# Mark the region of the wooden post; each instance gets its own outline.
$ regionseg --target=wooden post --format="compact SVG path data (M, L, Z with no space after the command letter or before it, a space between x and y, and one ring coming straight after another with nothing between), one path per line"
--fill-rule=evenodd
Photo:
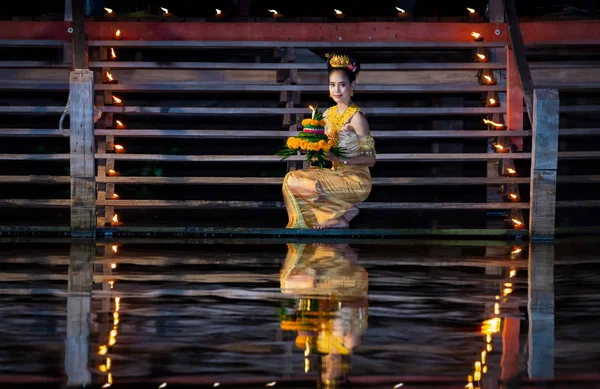
M67 310L67 328L65 360L65 371L68 378L67 386L84 386L91 383L91 373L88 367L90 322L91 316L91 297L93 281L93 264L95 247L94 242L92 240L81 242L75 242L71 244L71 251L69 264Z
M529 347L528 370L529 378L544 379L554 379L554 260L554 245L550 243L531 242L529 249L529 282L528 299L529 331Z
M524 98L519 79L519 74L514 51L507 47L506 50L506 63L507 67L506 78L507 90L506 103L507 113L505 123L509 131L519 131L523 130L524 120L523 104ZM523 137L512 137L511 141L518 151L523 151Z
M530 211L529 222L530 240L554 239L555 219L556 185L558 150L559 104L558 90L550 89L535 89L534 94L534 102L533 106L534 118L533 126L530 192Z
M64 20L67 21L71 21L73 20L72 5L72 0L65 0Z
M70 73L70 93L71 97L70 120L70 164L71 186L71 230L73 235L88 236L95 236L95 228L96 224L95 215L96 190L95 186L94 157L93 105L93 71L78 69Z

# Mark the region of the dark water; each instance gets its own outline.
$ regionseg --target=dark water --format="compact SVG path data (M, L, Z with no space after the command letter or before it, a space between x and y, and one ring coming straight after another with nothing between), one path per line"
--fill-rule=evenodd
M476 388L563 387L600 388L600 246L593 241L575 241L552 244L470 241L357 241L342 243L311 244L274 241L157 241L123 240L114 242L0 241L0 384L4 387L179 387L262 388L266 387L311 388L466 388Z

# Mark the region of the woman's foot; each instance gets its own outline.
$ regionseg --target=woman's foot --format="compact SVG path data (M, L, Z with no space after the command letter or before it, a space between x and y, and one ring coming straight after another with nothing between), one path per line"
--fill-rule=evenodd
M313 226L314 229L344 229L349 228L349 224L347 220L343 217L339 217L341 218L334 219L324 223Z
M348 222L349 222L359 214L359 210L356 206L352 206L343 216L344 219Z

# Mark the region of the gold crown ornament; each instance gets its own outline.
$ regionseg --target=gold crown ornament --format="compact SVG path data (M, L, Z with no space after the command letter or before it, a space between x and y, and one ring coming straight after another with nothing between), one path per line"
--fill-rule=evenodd
M357 68L357 64L353 63L350 57L346 55L341 55L326 53L325 55L328 59L329 63L332 68L346 68L351 71L355 72Z

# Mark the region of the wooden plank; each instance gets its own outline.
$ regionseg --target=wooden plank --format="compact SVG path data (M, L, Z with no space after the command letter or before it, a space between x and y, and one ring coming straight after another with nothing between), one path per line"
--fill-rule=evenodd
M557 166L559 123L559 95L557 90L547 89L536 89L534 92L534 115L532 141L532 178L534 169L549 169L556 170Z
M506 125L510 131L520 131L524 129L523 110L524 98L519 79L519 74L514 51L508 48L507 47L506 52L507 71L506 75L507 79L506 83L507 85L506 102L507 106ZM523 150L523 138L517 138L516 134L512 141L512 142L520 152Z
M528 347L528 376L533 379L554 379L555 346L554 333L555 329L554 274L555 246L550 243L531 242L529 250L528 301L529 332Z
M48 61L0 61L0 68L71 68L71 65L68 63Z
M194 107L152 107L118 106L108 106L103 108L103 112L138 114L186 114L209 115L282 115L287 113L298 114L310 114L309 110L305 108L264 108L260 107L248 108L228 108L224 107L220 108ZM372 108L366 107L362 109L366 114L370 114L383 116L418 115L483 115L493 113L504 113L506 108L500 107L448 107L426 108ZM26 112L25 107L0 107L0 113L2 113L2 108L9 108L8 112ZM39 109L51 108L49 107L36 107Z
M25 160L38 161L61 160L70 160L70 154L0 154L0 160Z
M560 109L560 113L583 113L596 112L600 112L600 105L578 105L574 106L561 106Z
M592 207L590 208L600 207L600 201L598 200L577 200L573 201L556 201L556 207L559 208L583 208Z
M10 39L0 39L0 47L59 47L63 47L63 41L59 40L53 40L33 39L29 40L15 39L14 40ZM4 21L3 24L4 27L4 23L11 23Z
M273 155L172 155L150 154L107 154L97 153L95 159L104 159L111 158L115 160L156 161L184 162L281 162L280 157ZM432 153L407 153L405 154L378 154L376 159L380 162L393 161L481 161L501 159L530 159L530 153L497 153L493 154L483 153L442 153L438 154ZM303 156L293 156L286 159L301 161L306 158ZM2 160L4 155L0 153L0 160Z
M71 199L45 199L41 200L33 199L0 199L0 207L14 207L37 208L71 208Z
M52 81L18 80L2 80L0 83L0 90L35 90L58 91L64 91L69 89L69 85L68 82L58 81Z
M429 48L438 49L475 49L481 47L504 47L505 43L488 41L479 42L442 41L415 42L415 35L403 41L374 42L338 41L333 42L313 41L251 41L247 40L231 41L224 40L220 41L182 40L161 40L157 41L147 40L89 40L89 47L142 48L184 48L211 49L244 48L252 49L280 47L336 49L348 48L357 49L425 49ZM475 27L466 26L466 36L470 38L470 33ZM428 23L418 23L424 25ZM252 28L257 28L257 24Z
M32 114L40 114L55 113L62 114L65 106L0 106L0 114L19 114L23 113Z
M107 84L96 84L96 90L101 90L125 92L151 91L156 92L212 91L217 92L229 92L234 91L239 93L256 92L279 92L283 91L296 92L326 92L328 87L321 84L308 85L276 84L239 84L235 83L229 84L223 83L183 81L179 82L166 82ZM451 84L443 84L439 83L432 85L399 85L383 84L379 85L369 84L361 84L355 89L359 93L454 93L479 93L491 91L502 91L506 89L503 85ZM31 90L35 89L52 90L58 90L67 89L65 84L58 82L18 81L0 81L0 89Z
M224 208L259 208L263 209L276 208L284 208L284 203L280 201L229 201L207 200L97 200L97 206L113 206L117 208L178 208L183 209L192 207L195 208L213 208L217 209ZM356 206L362 209L373 209L377 210L386 209L407 209L454 210L462 209L477 210L500 209L525 209L529 207L529 203L456 203L446 202L434 203L412 202L390 202L388 203L362 203Z
M25 184L29 183L34 184L70 184L71 180L70 176L56 176L34 175L21 176L11 175L0 175L0 183L18 183Z
M283 177L136 177L128 176L126 177L97 177L97 182L133 185L138 184L156 184L202 185L212 184L219 185L281 185L283 181ZM526 184L530 182L528 177L501 177L495 178L477 177L375 177L372 180L373 185L378 186L399 185L414 186L427 185L442 186L467 185L508 184ZM28 182L35 180L35 176L0 176L0 182Z
M558 158L561 159L593 159L600 158L600 151L578 151L576 152L558 152Z
M96 209L95 204L96 196L94 148L94 136L93 109L94 105L93 90L93 71L78 69L71 73L70 82L71 86L70 91L71 98L70 111L70 164L71 186L71 225L72 233L81 236L95 236L96 216Z
M309 70L325 72L324 67L325 63L298 63L294 62L282 63L266 63L212 62L160 62L138 61L90 61L89 68L96 68L109 67L115 69L203 69L226 70L236 69L247 70ZM460 63L369 63L361 64L361 71L371 71L376 70L381 71L404 70L468 70L491 69L504 69L507 65L499 62L495 63ZM38 66L33 65L38 63L45 64L45 62L33 61L0 61L0 68L5 67L46 67L42 65ZM539 68L547 63L543 62L538 64ZM30 66L25 65L28 62L32 62ZM575 63L570 65L573 66L578 65Z
M525 101L525 105L531 122L533 122L533 82L526 56L526 51L522 36L518 18L515 0L504 0L509 36L515 56L521 87Z

